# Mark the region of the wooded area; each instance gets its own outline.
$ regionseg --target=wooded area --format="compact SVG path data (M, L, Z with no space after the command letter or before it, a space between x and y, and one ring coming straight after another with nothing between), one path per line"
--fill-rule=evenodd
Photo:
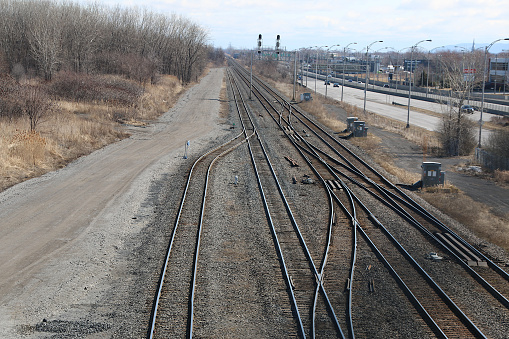
M184 84L192 81L199 75L205 64L207 55L207 34L204 28L179 15L173 14L169 16L135 8L107 7L97 4L83 5L71 2L0 0L0 30L1 72L9 71L17 78L25 73L43 76L47 80L51 80L57 71L66 70L81 73L104 73L123 74L142 83L150 80L157 73L176 75Z

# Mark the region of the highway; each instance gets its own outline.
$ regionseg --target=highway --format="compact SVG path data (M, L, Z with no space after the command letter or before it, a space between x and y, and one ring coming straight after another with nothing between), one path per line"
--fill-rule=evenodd
M389 117L406 123L408 112L408 97L404 97L368 91L366 98L366 110L380 115ZM412 125L417 126L432 131L438 130L440 119L439 115L447 113L447 105L412 99L409 122ZM358 85L360 88L354 88L347 86L344 87L344 101L362 109L364 106L364 83L350 83L350 85ZM327 96L341 101L341 88L342 79L332 78L331 85L327 86ZM315 78L303 76L303 83L309 88L309 92L314 93L315 87ZM316 91L325 96L325 86L323 80L318 79L316 83ZM482 143L485 143L490 134L489 129L483 128L482 133ZM480 112L477 111L467 116L472 120L477 122L480 118ZM497 115L483 113L483 121L488 121ZM428 110L436 114L428 114L414 110L413 108ZM333 82L338 82L340 87L332 87ZM476 137L478 137L478 124L476 130ZM392 105L393 101L399 105ZM369 85L370 89L373 86Z

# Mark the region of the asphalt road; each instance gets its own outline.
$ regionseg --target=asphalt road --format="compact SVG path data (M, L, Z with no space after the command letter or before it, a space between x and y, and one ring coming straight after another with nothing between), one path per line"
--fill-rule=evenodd
M368 91L366 97L366 110L374 112L380 115L389 117L406 123L408 116L408 98ZM428 110L440 114L447 112L447 105L436 103L412 99L409 120L410 125L417 126L432 131L437 130L440 120L439 116L426 114L412 109L413 107ZM364 109L364 83L348 83L359 88L354 88L345 86L343 92L343 100L348 103ZM327 96L341 101L341 81L339 87L325 86L323 80L307 77L307 86L312 94L315 92L315 81L316 83L316 91L325 96L325 87L327 87ZM486 141L490 134L489 129L483 128L481 135L482 143ZM480 118L480 112L476 112L467 116L472 120L477 122ZM485 113L483 115L483 121L488 121L496 115ZM304 85L306 85L306 77L304 77ZM393 101L399 105L392 105Z

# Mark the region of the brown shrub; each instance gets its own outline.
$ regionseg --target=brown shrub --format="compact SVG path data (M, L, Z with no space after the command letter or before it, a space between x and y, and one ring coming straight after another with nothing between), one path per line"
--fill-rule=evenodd
M117 76L97 75L92 76L87 74L70 72L60 72L55 76L53 80L49 85L49 92L58 97L76 101L101 102L118 105L129 106L134 105L143 93L143 88L133 81L121 78Z
M35 166L39 163L44 160L47 142L46 138L42 137L40 133L33 130L28 131L18 131L13 136L10 141L8 148L10 156L21 160L21 162L31 164Z
M506 184L509 184L509 171L497 170L495 170L494 175L494 177L495 181Z
M456 220L465 225L478 236L509 250L509 225L507 217L498 216L491 212L489 207L473 200L462 192L427 192L423 191L421 194L426 201L436 207Z

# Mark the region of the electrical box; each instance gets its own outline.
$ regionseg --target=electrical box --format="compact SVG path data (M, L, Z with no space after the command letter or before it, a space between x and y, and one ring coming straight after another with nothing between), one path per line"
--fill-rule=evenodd
M308 101L312 100L311 93L302 93L300 96L300 100L303 101Z
M435 162L423 162L421 166L422 170L422 176L421 178L423 187L435 186L440 185L444 185L445 181L445 172L441 170L441 163Z
M365 126L365 123L366 122L357 120L353 122L353 136L356 137L366 137L367 135L367 130Z
M356 117L347 117L347 131L353 131L353 122L358 120L358 118Z

